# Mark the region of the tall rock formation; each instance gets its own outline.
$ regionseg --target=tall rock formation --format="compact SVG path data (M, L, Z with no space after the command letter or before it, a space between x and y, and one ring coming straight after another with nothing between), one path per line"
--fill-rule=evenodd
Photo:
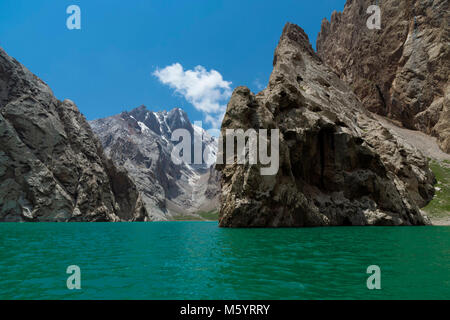
M9 56L0 47L0 221L129 221L144 220L147 214L135 185L123 169L118 168L106 158L99 142L95 137L83 115L79 111L73 102L66 100L62 102L57 100L47 85L18 62Z
M184 111L177 107L171 111L153 112L148 110L144 105L129 112L124 112L118 115L89 122L94 131L99 137L107 153L117 165L123 166L134 180L142 196L143 200L152 220L171 220L177 217L190 215L199 217L196 213L203 212L216 211L218 207L219 187L218 174L212 166L215 162L217 150L217 140L209 135L205 130L192 124ZM183 163L177 165L171 160L171 153L175 142L171 141L172 132L180 128L188 130L193 143L195 138L207 156L201 164Z
M396 120L407 128L420 130L437 137L441 148L450 154L450 86L449 82L450 60L449 0L381 0L376 2L369 0L348 0L342 12L334 12L330 21L324 20L317 41L317 50L320 57L337 72L339 76L352 86L355 92L369 110ZM377 3L381 9L381 30L367 28L366 23L370 15L366 13L367 7Z
M221 194L220 227L290 227L344 225L424 225L430 222L418 209L432 199L434 178L428 167L427 160L415 149L399 139L370 115L353 92L314 52L304 31L296 25L286 24L274 56L274 68L267 88L255 95L246 87L236 88L229 102L222 126L222 136L226 129L280 129L280 166L277 174L264 176L259 172L262 165L236 164L216 165L221 173Z

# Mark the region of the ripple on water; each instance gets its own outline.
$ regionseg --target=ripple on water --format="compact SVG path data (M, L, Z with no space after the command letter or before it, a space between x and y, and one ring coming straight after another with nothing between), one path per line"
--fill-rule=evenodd
M0 224L0 299L335 299L428 298L449 299L450 241L450 227L369 228L365 227L296 229L219 229L217 223L201 222L163 223L81 223L65 224L43 223L30 224L10 223ZM366 287L366 267L373 264L380 265L382 272L382 291L369 291ZM66 289L66 267L73 264L79 265L82 271L82 291L70 291Z

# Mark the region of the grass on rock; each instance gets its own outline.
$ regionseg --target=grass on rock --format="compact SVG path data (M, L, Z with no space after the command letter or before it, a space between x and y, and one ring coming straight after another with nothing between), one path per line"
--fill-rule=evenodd
M426 207L422 209L427 213L430 218L444 218L450 216L450 161L443 161L439 162L434 160L430 162L430 167L435 175L437 180L437 184L435 186L435 195L433 199Z

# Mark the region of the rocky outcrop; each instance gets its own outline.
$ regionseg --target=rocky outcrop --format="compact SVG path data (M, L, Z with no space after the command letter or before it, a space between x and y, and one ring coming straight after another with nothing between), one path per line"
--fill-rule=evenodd
M450 55L449 0L394 0L377 2L381 9L381 29L367 29L366 22L370 15L365 12L375 2L368 0L348 0L343 12L334 12L330 21L324 20L317 41L317 50L320 57L337 72L339 76L351 85L358 96L369 110L396 120L406 128L419 130L437 137L441 148L450 154L450 87L449 83Z
M0 221L129 221L144 220L147 214L135 185L123 169L118 168L106 158L99 142L95 137L83 115L79 111L73 102L66 100L62 102L57 100L48 86L0 48Z
M218 174L211 165L215 162L217 150L217 141L201 128L192 124L184 111L179 108L175 108L171 111L153 112L142 106L125 113L89 122L93 129L100 139L108 156L118 165L124 167L135 182L141 194L151 220L172 220L178 216L184 216L191 215L200 219L197 213L218 210L219 187ZM178 165L171 160L171 153L175 143L171 141L172 132L177 129L186 129L191 136L192 142L196 136L203 150L208 149L207 156L201 164L182 163Z
M348 225L422 225L430 223L418 208L429 202L433 195L434 177L428 167L427 161L419 151L410 146L381 124L366 110L353 92L314 52L304 31L296 25L286 24L274 57L274 68L267 88L255 95L246 87L236 88L229 102L222 126L223 144L226 140L226 129L278 129L280 133L279 169L276 175L261 175L260 169L264 165L241 165L236 163L216 166L221 173L221 189L220 227L290 227ZM223 156L219 150L219 160Z

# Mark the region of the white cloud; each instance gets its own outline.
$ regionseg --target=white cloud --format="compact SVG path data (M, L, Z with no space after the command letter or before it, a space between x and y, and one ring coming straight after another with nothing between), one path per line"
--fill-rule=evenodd
M158 69L152 74L158 78L160 82L167 85L180 94L199 111L205 113L205 121L210 124L215 128L219 128L226 108L226 104L232 93L231 82L225 81L220 73L215 70L208 71L202 66L198 66L191 70L184 70L183 66L179 63L175 63L162 69Z
M224 117L224 112L220 112L222 113L212 116L208 114L205 117L205 122L211 124L211 127L214 128L220 128L221 126L222 121Z

